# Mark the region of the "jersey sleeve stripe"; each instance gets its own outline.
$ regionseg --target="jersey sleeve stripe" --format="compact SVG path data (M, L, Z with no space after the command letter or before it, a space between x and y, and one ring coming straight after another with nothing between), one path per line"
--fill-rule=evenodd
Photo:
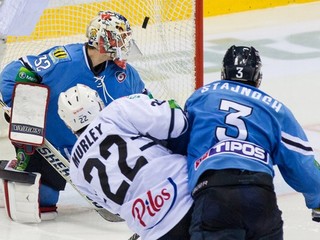
M293 136L286 133L282 132L281 140L287 148L301 153L305 155L310 155L314 154L313 151L313 150L308 141L304 141L301 139Z

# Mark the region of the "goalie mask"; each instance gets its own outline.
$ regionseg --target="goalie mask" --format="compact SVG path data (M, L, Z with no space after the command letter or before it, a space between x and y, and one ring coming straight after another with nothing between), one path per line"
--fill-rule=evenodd
M221 78L225 80L232 80L242 82L259 88L261 82L262 76L261 69L262 65L259 53L254 47L236 46L232 45L227 51L224 57L223 61L223 65L221 73Z
M77 85L69 89L65 92L60 93L58 101L58 113L60 117L71 130L76 133L83 129L92 122L92 121L99 113L104 107L104 103L103 102L96 91L83 84L77 84Z
M97 49L100 53L110 53L114 61L117 63L117 61L123 61L125 67L125 61L123 58L124 55L128 55L130 49L131 43L131 34L132 32L129 23L125 17L115 12L109 11L101 11L90 23L87 29L86 34L88 38L88 45L93 47ZM119 66L122 67L120 62Z

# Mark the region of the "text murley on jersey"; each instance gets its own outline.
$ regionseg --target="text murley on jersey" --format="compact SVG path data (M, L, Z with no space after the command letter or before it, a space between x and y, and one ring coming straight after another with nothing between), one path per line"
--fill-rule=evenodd
M271 108L275 110L277 112L279 112L282 106L282 103L281 103L269 96L262 93L240 85L235 85L228 83L223 83L220 82L216 83L211 83L213 84L203 86L201 90L201 94L209 90L211 85L211 90L218 90L218 89L222 90L226 90L238 93L249 97L253 99L261 101L266 104L271 106Z
M83 139L80 141L76 147L72 160L77 167L78 167L80 160L87 151L89 148L91 146L97 141L102 134L101 125L101 123L99 123L99 124L90 129L87 134L85 134Z

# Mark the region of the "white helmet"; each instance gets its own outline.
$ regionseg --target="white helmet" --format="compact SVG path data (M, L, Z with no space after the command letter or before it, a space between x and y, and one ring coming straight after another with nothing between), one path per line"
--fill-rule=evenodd
M122 59L122 53L127 54L129 53L131 42L131 28L126 18L120 14L112 11L100 11L96 17L92 19L92 20L87 28L86 35L88 38L88 45L94 47L101 53L111 53L114 59Z
M76 86L72 87L65 92L60 93L58 101L58 113L60 117L71 130L75 133L81 129L85 127L92 122L92 121L104 107L104 103L103 102L96 91L83 84L77 84Z

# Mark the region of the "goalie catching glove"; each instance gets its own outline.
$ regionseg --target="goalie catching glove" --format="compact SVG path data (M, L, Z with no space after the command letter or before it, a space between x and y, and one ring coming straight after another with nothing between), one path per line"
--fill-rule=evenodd
M5 207L6 207L8 217L16 222L25 223L39 223L43 220L50 220L55 219L57 215L56 206L52 206L43 208L39 206L39 193L41 173L33 173L18 171L14 170L15 160L8 162L3 169L3 163L1 164L2 166L0 170L0 176L3 180L2 179L3 186Z

